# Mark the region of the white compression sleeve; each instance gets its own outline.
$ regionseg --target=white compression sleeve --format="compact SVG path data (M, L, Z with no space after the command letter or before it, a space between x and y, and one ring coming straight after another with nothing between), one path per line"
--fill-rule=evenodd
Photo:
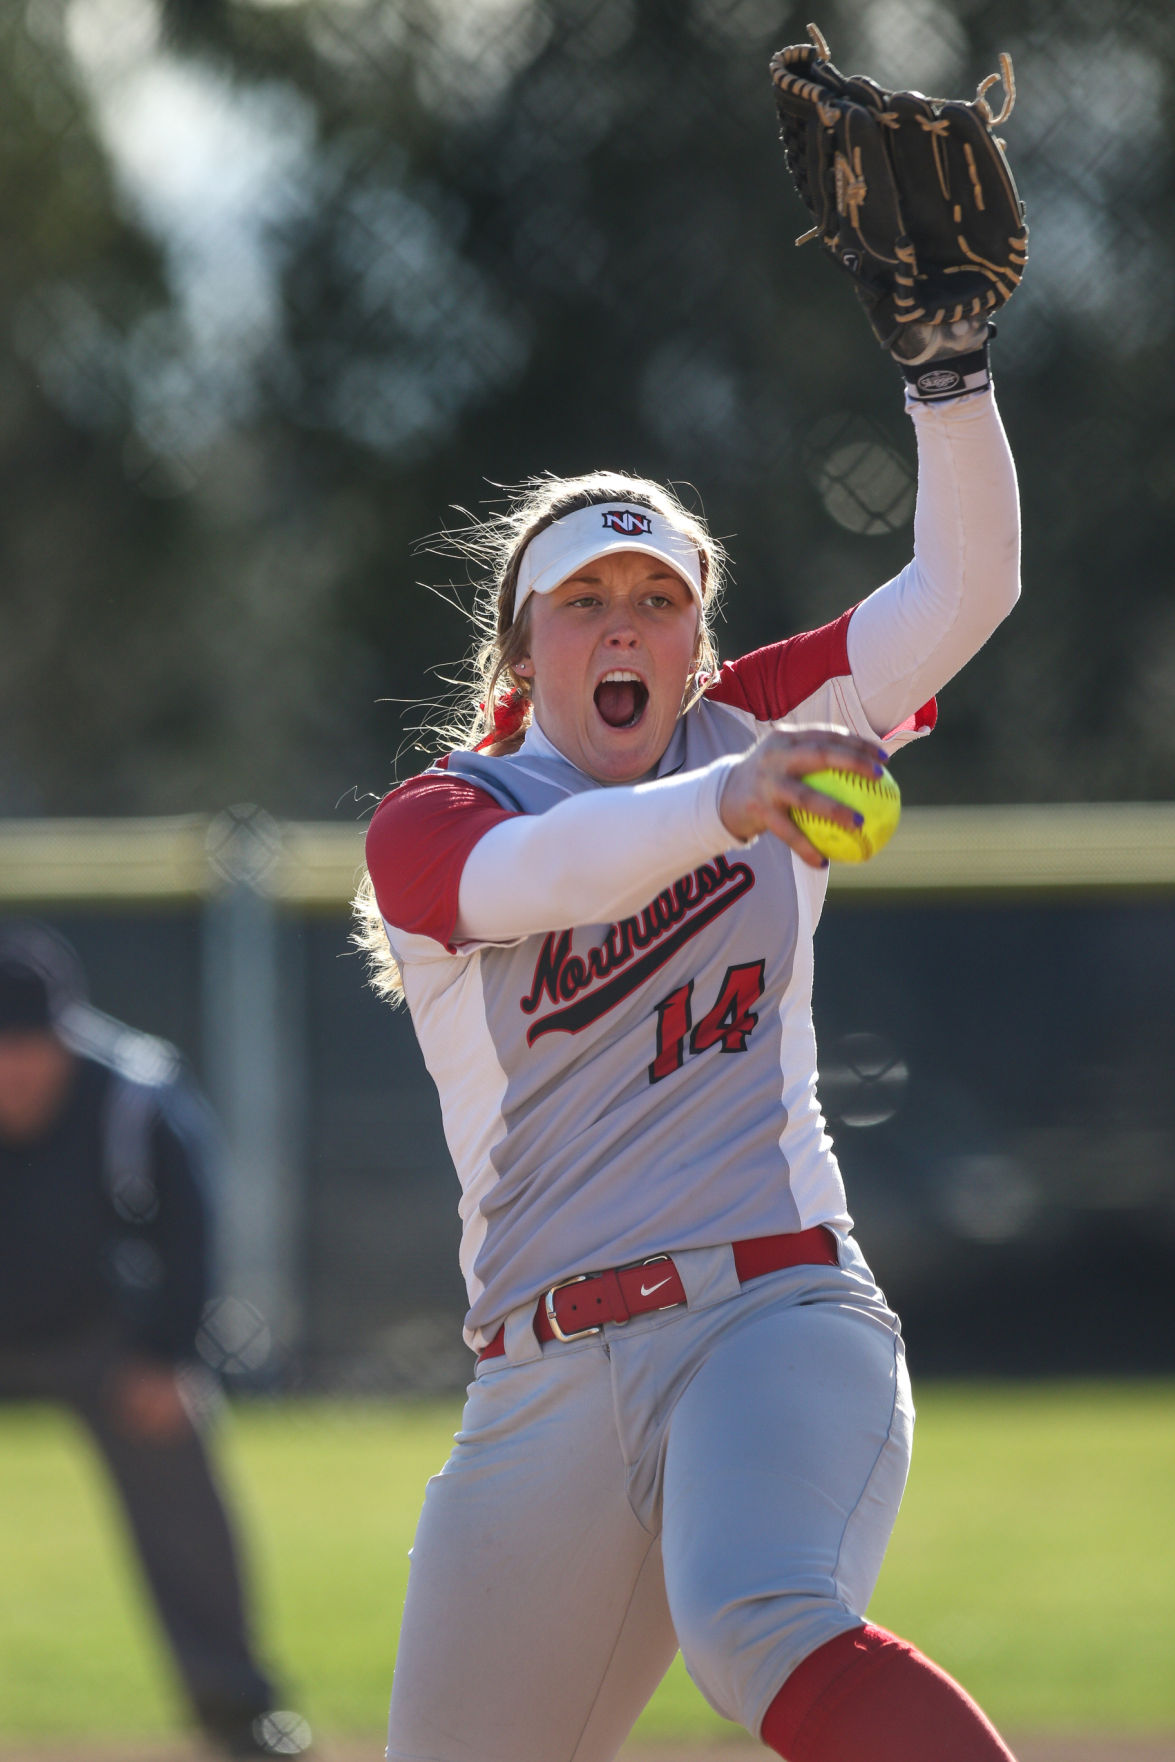
M940 404L910 404L918 444L918 485L914 560L895 578L879 588L855 610L848 631L848 660L860 698L875 732L882 737L933 696L974 655L1016 603L1019 593L1019 507L1014 464L991 392Z
M1019 521L1015 474L1002 426L989 393L912 409L920 454L914 561L857 607L848 628L848 663L873 730L882 736L930 698L975 653L1011 608L1019 593ZM721 784L734 757L696 773L643 785L599 789L571 798L543 815L518 815L495 826L472 848L460 880L456 940L493 942L580 924L612 921L641 909L659 889L736 843L717 814Z
M492 827L469 852L459 885L455 940L500 942L581 924L616 921L643 908L660 890L718 854L741 844L722 823L718 805L727 773L741 755L731 755L687 775L631 786L601 788L571 797L543 814L514 816Z

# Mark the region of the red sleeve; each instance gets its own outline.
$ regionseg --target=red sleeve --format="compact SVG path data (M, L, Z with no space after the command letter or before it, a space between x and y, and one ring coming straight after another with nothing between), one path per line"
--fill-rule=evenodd
M705 694L709 699L743 709L762 721L774 720L789 713L831 679L850 673L847 649L848 626L854 607L829 624L755 651L724 665Z
M886 741L891 741L900 736L912 737L933 731L937 724L938 712L937 700L932 698L909 716L894 729L887 732L882 738Z
M855 606L827 625L752 652L723 666L705 694L708 698L743 709L759 720L774 720L787 714L830 680L850 673L846 634ZM938 706L933 698L883 738L912 736L935 728Z
M366 860L381 913L388 922L408 932L429 936L450 948L457 917L459 881L469 852L491 827L514 815L485 791L460 778L431 771L405 782L384 798L373 817L366 836Z

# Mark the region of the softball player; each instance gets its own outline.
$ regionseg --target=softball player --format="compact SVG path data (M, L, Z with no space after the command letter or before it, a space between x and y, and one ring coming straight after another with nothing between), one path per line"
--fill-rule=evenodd
M414 1551L390 1713L391 1762L602 1762L614 1756L678 1647L708 1702L792 1762L984 1762L1011 1754L982 1713L949 1676L865 1615L906 1480L913 1416L899 1327L853 1237L838 1165L818 1106L811 1001L813 937L826 889L825 864L789 817L801 805L848 825L854 816L801 781L825 765L873 776L886 755L934 726L934 695L988 637L1019 595L1015 472L987 382L962 396L929 403L907 393L920 453L914 560L837 621L718 667L708 626L722 559L708 531L659 485L613 474L538 482L488 535L498 544L494 636L484 655L485 718L469 742L384 798L370 825L360 931L386 995L401 986L437 1089L460 1186L468 1339L478 1363L451 1459L429 1484Z

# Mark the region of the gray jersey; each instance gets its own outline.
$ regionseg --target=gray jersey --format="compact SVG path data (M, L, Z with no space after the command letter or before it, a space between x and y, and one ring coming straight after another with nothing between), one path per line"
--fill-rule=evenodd
M665 1252L826 1224L842 1233L851 1228L839 1171L817 1102L815 1037L811 1018L812 940L827 881L773 837L717 855L627 919L528 937L510 945L456 945L387 926L424 1056L440 1093L447 1139L462 1185L462 1265L470 1293L467 1340L480 1347L508 1313L564 1277ZM513 757L451 754L446 774L471 782L509 810L541 815L571 795L598 787L534 731ZM751 711L707 697L682 716L657 775L693 771L754 745L763 725ZM789 710L788 720L834 722L871 734L849 676L826 678Z

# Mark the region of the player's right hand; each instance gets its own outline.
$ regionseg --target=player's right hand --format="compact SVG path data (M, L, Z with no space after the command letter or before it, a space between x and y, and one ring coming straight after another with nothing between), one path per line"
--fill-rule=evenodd
M730 833L744 841L768 831L794 850L810 867L825 867L828 863L791 818L791 809L800 808L848 828L861 824L856 812L803 782L806 775L825 769L847 770L871 779L879 776L889 754L877 743L831 726L775 727L729 771L719 803L720 816Z

